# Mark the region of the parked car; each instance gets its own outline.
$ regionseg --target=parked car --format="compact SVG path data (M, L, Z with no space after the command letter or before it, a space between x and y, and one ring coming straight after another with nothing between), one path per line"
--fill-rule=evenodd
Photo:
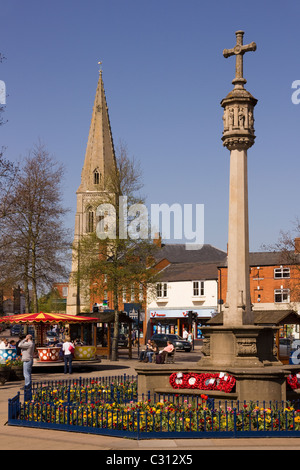
M291 348L291 340L288 338L280 338L279 341L279 355L282 356L290 356Z
M23 326L18 324L16 324L12 326L10 330L11 336L20 336L18 335L22 334L23 330Z
M19 324L16 324L12 326L10 330L11 336L18 336L22 334L24 334L24 326ZM35 337L35 330L33 326L28 326L28 334L30 334L34 337L33 338Z
M127 348L128 346L128 338L123 334L119 334L118 339L118 347L122 347Z
M155 334L150 338L157 344L158 348L167 346L167 341L170 341L174 346L176 350L190 352L192 348L192 347L191 343L185 340L181 337L179 335L173 334Z
M47 342L48 342L52 341L55 337L58 338L58 334L54 331L48 331L46 332L46 336Z

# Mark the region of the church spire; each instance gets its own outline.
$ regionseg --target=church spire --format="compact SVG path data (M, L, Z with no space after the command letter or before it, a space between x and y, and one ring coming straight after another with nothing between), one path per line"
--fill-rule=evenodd
M114 148L110 123L102 76L102 70L100 70L99 77L93 109L85 157L81 175L81 182L76 194L77 196L77 208L75 216L74 247L72 255L72 266L71 270L67 301L67 314L76 314L86 311L90 311L90 303L89 288L77 279L76 273L78 272L80 262L77 249L83 236L94 231L96 227L96 218L95 207L98 205L105 194L105 186L111 171L116 165Z
M110 170L115 164L115 153L108 111L102 75L102 70L100 70L99 77L94 104L87 145L84 163L81 176L81 183L77 192L94 191L103 191L105 188L105 180Z

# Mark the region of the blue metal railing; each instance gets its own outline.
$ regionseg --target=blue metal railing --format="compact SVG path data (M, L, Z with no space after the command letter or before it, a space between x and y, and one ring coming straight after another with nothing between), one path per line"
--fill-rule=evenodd
M160 394L137 397L135 377L121 376L117 377L50 382L32 385L32 400L22 402L20 393L10 400L8 406L8 424L12 425L65 430L140 439L159 438L192 438L284 437L300 437L300 413L298 404L278 403L253 403L249 404L230 401L216 402L212 399L204 400L200 397L184 396L176 394Z

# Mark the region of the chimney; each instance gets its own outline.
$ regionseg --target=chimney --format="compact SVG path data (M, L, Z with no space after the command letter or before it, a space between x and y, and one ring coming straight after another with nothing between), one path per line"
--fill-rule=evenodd
M153 242L157 247L161 248L162 243L161 243L162 241L160 233L158 232L159 233L155 233L154 237ZM299 240L300 242L300 239Z
M296 254L300 254L300 238L298 237L294 239L295 253Z

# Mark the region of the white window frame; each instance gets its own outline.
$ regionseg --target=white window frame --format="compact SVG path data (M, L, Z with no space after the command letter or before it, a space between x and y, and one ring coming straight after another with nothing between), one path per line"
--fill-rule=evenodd
M130 291L130 298L132 303L136 302L135 301L135 287L136 286L132 285Z
M283 288L279 289L275 289L274 292L274 303L289 303L290 301L290 289L286 289ZM278 298L279 294L281 296L281 300L276 300L276 295ZM286 295L286 299L285 297Z
M123 303L126 303L127 301L127 291L126 287L123 287L122 292L122 299Z
M157 283L156 288L156 296L158 299L167 298L168 296L168 287L167 283L159 282L161 283Z
M282 267L282 266L279 268L274 268L274 279L285 278L290 278L290 268Z
M193 297L200 297L205 295L204 285L204 281L192 281L193 295Z
M63 286L62 289L62 295L63 297L67 297L68 295L68 286Z

